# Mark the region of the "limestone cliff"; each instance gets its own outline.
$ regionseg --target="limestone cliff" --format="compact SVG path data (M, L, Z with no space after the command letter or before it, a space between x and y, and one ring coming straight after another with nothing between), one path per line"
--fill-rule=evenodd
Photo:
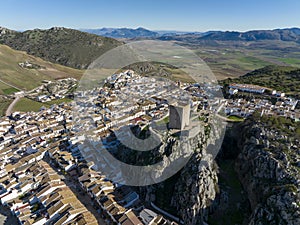
M252 212L249 225L278 224L286 224L293 225L300 224L300 201L299 188L300 184L299 163L299 145L299 136L295 132L298 128L299 124L283 119L276 119L271 122L269 118L262 118L256 117L246 121L241 128L241 137L239 141L241 151L236 163L236 169L243 186L247 193L251 206Z

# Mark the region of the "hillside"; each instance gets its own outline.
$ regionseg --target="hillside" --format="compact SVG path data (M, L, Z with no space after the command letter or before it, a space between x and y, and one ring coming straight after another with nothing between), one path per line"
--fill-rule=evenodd
M298 68L282 66L267 66L260 69L255 70L244 75L238 78L232 79L227 79L220 82L223 84L227 84L236 82L237 83L241 83L254 84L269 87L278 91L284 92L290 95L300 96L300 90L299 92L300 82L300 69Z
M169 79L174 81L178 81L179 80L183 82L193 82L194 80L190 76L180 69L175 67L171 65L155 62L139 62L141 63L136 63L129 65L121 70L125 70L130 69L143 76L151 77L152 76L157 77L161 77Z
M43 59L29 55L25 52L14 50L9 47L4 45L0 45L0 94L10 94L13 87L23 90L30 90L40 85L43 80L51 80L64 78L69 77L73 77L79 79L83 73L83 71L63 66L45 61ZM32 64L37 66L39 68L22 68L18 63L28 62Z
M71 29L55 27L47 30L36 29L23 32L12 31L4 28L0 28L0 44L4 44L9 46L14 49L19 50L26 51L28 54L40 57L48 61L71 67L79 69L87 68L89 64L105 52L113 48L122 44L122 43L111 38L98 36L98 35L91 34Z

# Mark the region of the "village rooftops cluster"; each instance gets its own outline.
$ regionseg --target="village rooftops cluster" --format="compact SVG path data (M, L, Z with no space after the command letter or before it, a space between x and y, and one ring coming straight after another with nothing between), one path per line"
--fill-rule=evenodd
M1 185L2 189L0 197L1 199L1 203L9 207L11 211L19 220L20 224L28 225L32 224L41 225L51 222L53 224L73 224L79 221L85 222L83 224L94 225L98 224L97 220L93 214L89 212L87 208L78 200L76 196L66 184L62 180L55 170L52 169L49 164L41 160L39 160L34 163L25 164L9 164L4 168L9 170L6 176L1 177Z
M233 84L229 87L239 87L239 90L247 92L251 92L259 94L260 98L253 98L251 99L243 98L225 99L225 107L224 111L226 115L232 115L245 118L257 111L261 112L261 115L276 116L282 116L291 119L295 121L299 121L300 117L300 111L297 107L299 100L289 97L285 97L284 93L273 91L268 94L263 94L260 90L265 89L255 85L241 84ZM276 99L275 103L268 99L268 97L273 97ZM237 92L233 92L232 90L228 90L231 95L237 94Z
M170 105L190 105L190 109L186 111L187 117L190 117L190 112L197 112L200 103L205 102L207 109L209 104L209 92L206 90L215 91L213 86L207 85L202 86L195 84L185 84L177 83L167 80L148 77L142 77L129 70L122 73L113 75L106 79L104 87L96 88L92 90L80 91L75 95L76 104L75 108L76 118L74 118L79 130L88 131L96 138L97 136L106 137L111 130L115 131L125 126L130 126L139 125L142 129L153 122L157 122L172 116L169 109ZM183 129L184 126L179 128Z
M79 150L81 139L72 129L72 108L70 104L63 103L36 113L14 113L9 117L0 119L1 129L0 151L1 157L0 165L1 169L0 180L0 198L1 204L8 206L13 214L19 219L20 224L53 224L57 225L84 224L98 224L97 218L102 216L106 224L114 223L122 225L130 224L135 225L175 225L176 223L170 221L153 211L145 207L138 194L129 187L122 186L109 180L100 172L95 171L92 164L85 161ZM83 193L89 194L91 203L100 208L97 215L91 213L79 199L77 195L66 185L66 177L73 180Z
M256 85L248 84L241 84L233 83L229 85L229 88L247 92L259 93L261 94L265 92L266 88Z
M65 79L61 79L54 81L44 80L42 85L30 91L24 93L24 97L25 96L39 102L45 102L50 101L56 99L61 99L67 97L76 88L77 84L77 80L73 78L67 78Z

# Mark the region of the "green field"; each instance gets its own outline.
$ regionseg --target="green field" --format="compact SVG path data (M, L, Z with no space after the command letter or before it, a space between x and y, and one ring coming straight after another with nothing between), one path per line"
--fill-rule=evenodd
M12 101L13 100L0 100L0 116L4 116L5 114L5 112L8 107Z
M5 95L9 95L19 91L18 89L14 88L5 88L7 89L2 89L2 90L4 94Z
M300 46L285 42L259 42L255 44L247 46L235 46L230 42L225 42L215 46L210 46L209 44L205 46L191 46L196 54L203 60L204 60L214 73L216 77L220 80L229 77L234 78L245 74L253 70L258 69L262 67L270 65L289 66L295 66L300 67ZM293 48L293 51L288 51L289 48ZM284 54L285 58L282 58Z
M72 100L67 98L54 100L53 101L45 102L44 103L35 101L27 98L21 98L16 104L13 109L13 111L29 112L32 111L36 112L38 111L43 107L49 108L51 105L58 104L65 102L71 102Z
M7 95L15 93L13 92L17 92L20 91L16 89L11 87L6 84L2 82L0 82L0 95Z
M232 115L227 117L230 121L235 122L243 122L244 120L244 119L237 116Z
M281 58L277 59L285 63L289 64L293 66L300 66L300 59L298 58Z
M226 77L233 77L240 76L252 70L268 65L273 64L266 59L261 58L256 56L253 52L242 49L224 48L217 47L215 48L210 48L198 49L194 52L203 60L204 60L214 73L217 79L223 79Z

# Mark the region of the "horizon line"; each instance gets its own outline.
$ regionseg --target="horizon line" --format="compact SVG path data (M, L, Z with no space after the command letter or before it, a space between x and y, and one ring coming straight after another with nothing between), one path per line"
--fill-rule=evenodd
M262 28L242 30L228 29L212 29L204 31L196 30L186 30L166 29L151 29L141 26L131 27L127 26L121 27L108 27L88 28L77 28L66 26L51 26L47 28L40 28L38 27L26 29L13 29L6 27L0 25L0 28L4 28L15 31L22 32L37 29L44 30L48 30L55 27L59 27L64 28L77 30L81 31L86 30L92 30L109 29L135 29L142 28L150 31L157 32L174 32L197 33L195 32L201 33L212 32L216 31L225 32L239 32L258 31L271 31L275 30L294 29L300 29L300 27L294 26L287 27L267 28Z

